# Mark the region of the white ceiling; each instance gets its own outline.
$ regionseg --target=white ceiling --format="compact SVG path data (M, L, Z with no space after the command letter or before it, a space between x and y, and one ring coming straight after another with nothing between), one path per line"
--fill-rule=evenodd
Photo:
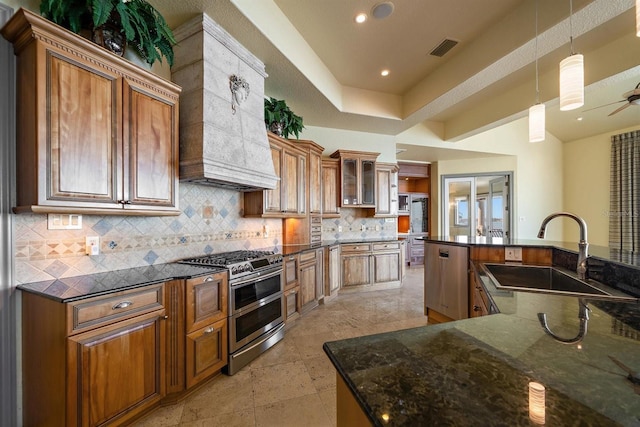
M395 7L392 15L382 21L371 17L364 25L356 25L352 19L358 11L369 12L380 0L150 0L174 28L197 14L205 12L266 64L268 76L265 85L266 94L286 101L296 113L304 117L305 125L396 135L423 122L434 122L441 126L444 140L457 141L503 123L526 116L528 108L536 102L535 83L535 57L539 57L539 100L547 106L547 131L563 141L570 141L640 124L640 106L632 106L611 117L606 115L622 104L596 107L618 101L640 81L640 38L635 37L634 0L573 0L573 17L569 21L569 0L538 0L538 36L536 44L536 0L392 0ZM585 57L585 106L569 112L560 112L558 106L558 62L570 53L569 35L574 34L574 50ZM425 148L398 154L398 159L419 160L437 160L484 155ZM445 37L460 42L442 59L428 55ZM378 73L387 67L392 73L384 79Z

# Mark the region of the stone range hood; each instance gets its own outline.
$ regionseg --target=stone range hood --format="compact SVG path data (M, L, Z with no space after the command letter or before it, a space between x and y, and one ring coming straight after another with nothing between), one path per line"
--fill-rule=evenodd
M207 15L202 14L187 22L173 31L178 44L174 48L175 57L171 79L182 87L180 99L180 180L244 191L250 191L275 188L279 178L275 175L273 162L264 121L264 80L267 76L264 64L233 38ZM234 96L231 89L234 77L239 89Z

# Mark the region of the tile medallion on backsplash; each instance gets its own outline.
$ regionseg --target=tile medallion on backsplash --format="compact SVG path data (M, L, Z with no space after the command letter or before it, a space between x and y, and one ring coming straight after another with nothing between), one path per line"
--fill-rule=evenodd
M92 229L100 235L104 235L110 231L113 228L110 222L105 219L101 219L94 225L93 225Z
M181 236L179 240L180 243L183 244L187 243L187 237L185 236Z
M204 206L203 207L203 212L202 217L206 219L212 219L213 217L213 206L211 205L206 205Z
M108 247L113 250L114 249L119 245L114 241L110 241L108 244Z
M190 205L184 209L184 213L188 218L192 218L196 213L196 210Z
M152 250L148 252L143 259L150 265L151 265L158 259L158 255Z
M213 248L209 245L206 245L204 249L204 253L207 254L211 254L213 252Z
M176 219L171 222L170 227L174 232L178 232L181 228L182 230L183 225L180 221Z
M54 261L54 262L44 269L44 272L56 278L58 278L65 272L69 269L69 266L62 262L58 260Z

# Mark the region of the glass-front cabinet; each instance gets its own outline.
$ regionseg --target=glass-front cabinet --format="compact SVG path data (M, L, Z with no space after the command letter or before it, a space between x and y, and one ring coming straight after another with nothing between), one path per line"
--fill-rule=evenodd
M376 182L376 160L379 153L364 152L344 150L338 150L331 155L331 158L340 158L341 180L341 194L340 201L341 207L360 207L375 208Z

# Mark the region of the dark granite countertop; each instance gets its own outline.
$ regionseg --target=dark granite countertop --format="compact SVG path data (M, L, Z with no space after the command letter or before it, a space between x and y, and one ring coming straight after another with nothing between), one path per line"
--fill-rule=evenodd
M480 236L431 236L418 239L436 243L443 243L467 246L512 246L553 248L565 250L578 253L578 242L566 242L552 241L544 239L524 239ZM588 245L588 256L605 261L618 263L631 266L640 267L640 252L623 251L603 246L593 245Z
M77 300L111 293L124 290L163 282L176 279L187 279L226 270L218 268L205 267L174 263L168 263L143 267L119 270L100 273L18 285L19 290L34 293L65 303Z
M480 425L534 425L528 414L528 383L533 380L546 386L546 425L613 425L640 426L640 386L626 379L627 374L609 357L614 357L634 371L640 372L640 303L586 299L590 309L587 333L579 344L568 345L559 342L544 332L537 317L538 312L546 312L550 329L562 337L573 338L579 331L578 298L527 292L501 291L490 285L487 290L500 313L492 315L442 324L325 343L325 351L373 424L380 426L448 425L453 426Z

